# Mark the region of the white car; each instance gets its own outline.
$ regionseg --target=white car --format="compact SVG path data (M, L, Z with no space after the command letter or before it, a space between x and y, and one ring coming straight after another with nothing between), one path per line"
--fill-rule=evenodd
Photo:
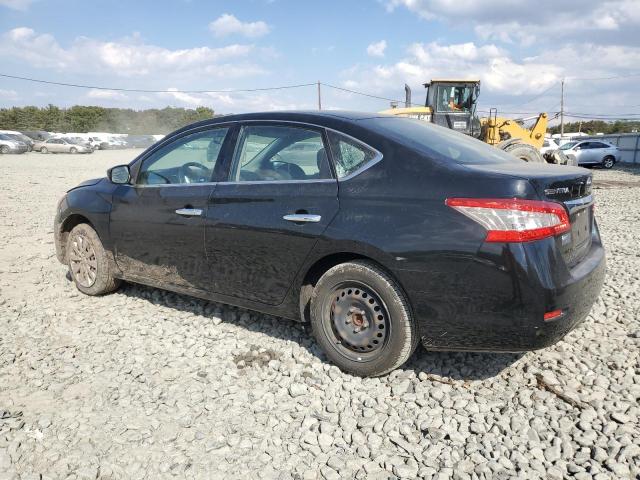
M607 169L612 168L616 162L620 161L620 153L619 148L603 141L588 140L582 141L572 141L564 144L559 148L567 157L576 159L579 166L586 165L599 165Z
M560 145L552 138L545 138L543 144L543 145L540 149L541 154L544 156L545 153L556 150L560 148Z

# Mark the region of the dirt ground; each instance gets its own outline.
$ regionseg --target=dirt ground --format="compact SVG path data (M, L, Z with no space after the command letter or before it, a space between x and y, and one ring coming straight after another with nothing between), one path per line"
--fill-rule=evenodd
M82 296L66 278L66 268L55 259L52 226L57 201L67 190L85 179L103 176L109 167L130 161L141 150L121 150L82 155L44 155L36 153L0 156L1 187L0 192L0 478L276 478L280 479L353 478L634 478L640 474L640 352L640 169L594 170L597 215L608 256L608 273L605 286L586 322L550 349L521 355L417 352L406 366L379 379L357 379L328 364L304 325L243 310L127 283L115 294L97 298Z

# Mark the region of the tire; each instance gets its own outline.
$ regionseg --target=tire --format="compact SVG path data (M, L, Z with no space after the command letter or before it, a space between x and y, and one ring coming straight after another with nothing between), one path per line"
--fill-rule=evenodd
M69 151L70 154L75 154L77 153L77 149L75 147L71 147Z
M79 291L85 294L93 296L106 294L115 291L120 285L121 281L113 276L112 266L97 234L94 229L87 224L77 224L69 234L66 249L68 265L71 276Z
M0 153L2 154L6 154L10 153L10 150L8 146L4 145L1 147L0 148Z
M49 153L48 152L47 148L46 147L42 147L40 151L40 153L45 154Z
M417 327L405 295L399 286L388 274L370 261L354 261L333 266L318 281L311 296L310 313L312 330L315 338L330 360L342 370L360 376L378 376L390 372L405 363L415 350L419 339Z
M531 145L524 143L513 143L515 144L510 144L505 147L504 151L524 161L531 163L546 163L546 161L543 157L540 151Z
M604 158L601 164L603 168L607 169L611 169L615 164L615 158L611 156L608 156Z

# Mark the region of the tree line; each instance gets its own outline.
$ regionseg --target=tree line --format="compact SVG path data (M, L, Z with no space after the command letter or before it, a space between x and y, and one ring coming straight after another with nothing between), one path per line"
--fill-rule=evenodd
M215 111L206 107L198 107L194 109L188 109L168 107L161 109L138 110L117 108L107 108L96 106L75 106L68 108L60 108L51 104L45 107L26 106L0 109L0 129L23 131L41 130L53 132L70 132L83 133L91 131L134 134L165 134L193 122L213 117Z
M640 121L619 121L619 120L610 122L599 120L591 120L589 121L575 122L565 123L564 128L564 132L582 132L590 135L594 135L598 133L608 134L621 133L631 133L635 131L640 131ZM549 133L553 134L560 133L560 126L556 125L549 128Z

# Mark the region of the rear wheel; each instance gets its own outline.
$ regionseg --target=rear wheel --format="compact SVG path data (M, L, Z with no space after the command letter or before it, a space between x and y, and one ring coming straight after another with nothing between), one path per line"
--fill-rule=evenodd
M355 261L334 266L322 276L315 287L311 300L311 326L316 339L331 361L345 371L361 376L371 376L382 375L404 364L416 348L418 341L418 333L406 297L396 282L375 264L367 261Z
M71 147L69 151L71 154L75 154L77 153L77 149L75 147Z
M610 169L614 166L615 162L615 158L611 156L608 156L604 158L602 162L602 166L606 169Z
M70 231L66 248L69 270L78 290L88 295L100 295L112 292L119 287L121 281L114 277L109 260L98 236L94 229L86 224L79 224Z
M504 149L504 151L524 161L532 163L546 163L546 162L539 150L531 145L524 143L515 143L507 145Z
M8 154L10 151L9 147L5 145L4 144L1 148L0 146L0 153L4 154Z

